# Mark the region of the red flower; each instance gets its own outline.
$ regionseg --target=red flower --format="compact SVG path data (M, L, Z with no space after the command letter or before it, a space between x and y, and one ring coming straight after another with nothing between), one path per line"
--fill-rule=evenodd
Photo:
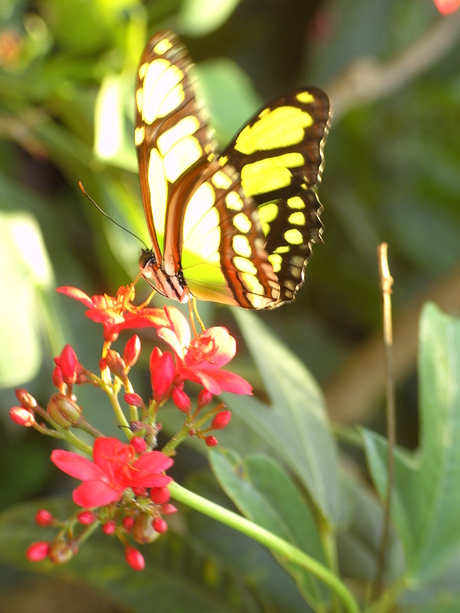
M194 381L201 384L209 393L217 395L224 391L240 394L252 394L252 387L243 378L236 374L220 369L233 358L236 352L236 341L224 327L213 327L203 332L196 338L191 340L190 330L187 321L180 311L165 306L164 310L168 321L167 325L160 325L157 330L158 336L170 345L176 357L176 375L173 383L178 386L185 380Z
M73 491L73 499L76 504L86 508L102 506L120 500L126 488L153 487L165 487L172 479L162 473L173 464L173 460L158 451L153 451L137 456L133 446L121 443L117 438L101 438L95 440L93 452L93 462L76 453L59 450L54 450L51 455L52 461L64 472L84 482Z
M90 298L87 294L77 288L67 286L56 288L58 292L73 298L85 304L89 310L84 314L94 321L103 324L105 340L112 341L116 339L120 331L124 329L163 325L168 322L162 309L137 307L131 303L134 296L134 288L130 286L119 288L116 297L105 295L96 295Z
M454 12L460 8L460 0L433 0L438 10L442 15L446 15L450 14Z

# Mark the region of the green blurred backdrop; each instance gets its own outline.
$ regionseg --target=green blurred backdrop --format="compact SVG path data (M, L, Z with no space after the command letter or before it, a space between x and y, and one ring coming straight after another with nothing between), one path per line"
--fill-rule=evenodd
M325 245L318 245L306 273L306 282L295 304L261 316L306 364L324 387L332 419L343 424L370 422L379 426L383 391L380 327L381 316L376 255L377 243L387 241L394 280L395 350L400 440L410 447L417 445L416 383L415 376L417 319L421 302L430 297L450 312L457 312L460 302L460 15L440 18L431 0L101 0L0 0L0 398L2 423L0 454L1 507L57 491L49 462L50 442L10 424L6 410L15 403L14 388L23 385L45 405L51 389L52 358L69 341L83 363L96 369L100 342L92 323L82 318L82 307L53 291L57 285L76 285L89 294L110 293L135 278L140 244L100 215L80 193L78 180L109 215L146 240L133 140L134 72L147 37L166 26L182 34L198 67L201 90L211 112L219 141L223 146L259 106L288 89L307 84L321 85L330 94L334 116L325 152L326 166L319 194L324 205ZM200 311L208 326L217 321L237 330L228 309L206 304ZM251 380L250 363L242 356L238 370ZM104 416L95 411L93 421L103 423Z

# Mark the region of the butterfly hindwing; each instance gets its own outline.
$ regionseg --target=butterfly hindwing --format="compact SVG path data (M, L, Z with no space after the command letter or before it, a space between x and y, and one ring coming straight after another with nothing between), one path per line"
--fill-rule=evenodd
M321 240L322 224L319 217L322 207L314 189L321 178L323 163L323 145L327 133L330 110L329 99L322 90L313 87L296 91L278 98L254 117L241 131L225 151L221 159L226 163L231 163L241 175L241 181L244 192L258 203L258 212L266 240L265 248L280 285L280 298L267 308L272 308L294 299L297 291L303 282L304 268L311 254L311 243Z

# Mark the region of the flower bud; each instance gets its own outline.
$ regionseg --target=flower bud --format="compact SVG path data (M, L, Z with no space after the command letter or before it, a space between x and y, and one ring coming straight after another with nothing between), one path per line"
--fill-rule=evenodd
M75 402L68 397L60 393L56 393L51 396L47 406L47 411L50 417L60 426L64 428L69 428L75 425L81 417L82 409Z
M9 411L9 415L12 421L18 425L26 427L31 427L36 423L34 413L29 409L25 408L21 406L20 407L16 406L17 407L12 407Z
M142 454L143 453L147 450L147 446L146 442L143 438L138 436L135 436L131 439L130 444L135 450L138 454Z
M65 563L71 559L77 551L76 546L63 540L58 540L51 543L49 551L48 556L51 561L56 564L60 564Z
M61 369L59 366L55 366L54 370L53 368L52 379L53 385L61 392L65 391L64 390L64 383Z
M37 406L37 402L33 396L24 389L19 388L15 390L16 396L21 405L25 408L32 410Z
M137 361L140 354L141 348L141 344L139 336L135 335L128 340L125 346L123 353L123 359L125 363L128 367L132 367Z
M153 487L150 491L150 496L152 501L156 504L163 504L168 502L170 498L170 492L168 487Z
M139 551L132 547L128 546L125 550L125 558L127 562L130 567L137 571L142 571L145 566L145 561L142 555Z
M131 531L133 527L135 522L134 518L130 516L127 516L122 519L122 525L124 529L127 533Z
M215 415L211 423L211 428L218 430L218 429L222 429L226 427L230 421L232 416L231 411L226 410L220 412Z
M204 438L205 442L208 447L213 447L217 445L218 444L218 440L213 436L211 435Z
M137 543L142 544L150 543L154 541L158 538L158 531L155 530L152 524L151 516L146 513L141 513L136 520L133 530L133 538Z
M115 533L116 529L116 525L115 521L111 520L110 520L103 524L102 528L103 532L107 535L111 535Z
M50 543L46 541L37 542L33 543L27 548L26 553L26 558L31 562L37 562L41 561L47 557L49 553L50 547Z
M168 353L163 354L156 346L150 355L149 367L151 378L151 383L153 394L153 398L158 402L164 399L172 384L175 376L175 367L172 355Z
M169 503L165 503L167 504L163 504L161 508L161 512L165 515L169 515L173 514L177 512L177 509L173 504Z
M49 511L45 509L40 509L42 510L38 510L35 517L35 521L38 525L42 527L51 526L55 523L56 519L54 517Z
M83 525L90 525L94 523L96 521L97 517L94 513L88 510L84 510L86 511L82 511L77 514L77 520Z
M113 374L122 380L126 380L125 364L119 353L117 351L109 349L106 356L106 362L108 367Z
M136 393L125 393L123 397L126 403L133 406L140 408L144 407L144 403L141 397Z
M152 525L154 529L157 533L161 534L166 532L168 528L168 526L165 520L161 518L155 518L157 519L153 520Z
M199 392L197 402L197 409L199 410L205 406L206 406L211 402L213 398L213 394L207 390L203 389Z
M189 413L191 409L191 401L188 395L179 387L174 387L172 394L172 399L174 403L178 409L185 413Z
M75 352L71 346L68 343L63 349L58 359L58 365L61 369L63 381L68 385L72 385L76 382L77 376L77 371L78 360Z

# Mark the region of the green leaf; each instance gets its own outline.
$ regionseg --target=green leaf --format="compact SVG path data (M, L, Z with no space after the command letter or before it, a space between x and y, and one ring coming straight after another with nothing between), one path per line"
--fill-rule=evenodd
M0 213L0 284L2 288L7 288L0 302L0 319L2 344L4 349L0 354L0 387L12 387L31 380L36 376L41 366L42 354L40 342L41 315L44 314L40 300L41 294L50 290L53 282L53 274L39 226L33 216L25 212L7 213Z
M209 33L221 26L225 22L235 9L241 0L220 0L217 2L214 0L189 0L186 2L182 3L182 9L178 16L178 26L181 32L197 36L201 36Z
M326 561L322 549L316 523L310 510L293 482L280 465L270 458L260 455L249 456L243 460L238 454L222 450L210 452L211 466L222 487L243 514L257 524L289 542L325 565ZM329 600L328 592L322 583L297 565L291 564L278 557L279 562L295 579L300 590L308 602L315 606L328 604Z
M83 581L108 595L119 604L139 613L151 613L153 602L155 613L202 611L212 611L218 613L257 613L261 610L251 593L236 576L229 573L211 557L203 555L200 550L170 530L152 544L139 548L146 561L145 571L139 573L134 572L125 562L123 545L116 539L105 536L100 531L80 546L78 553L70 562L62 565L52 565L48 560L32 565L25 558L25 550L31 542L52 539L56 533L56 528L38 528L34 523L35 512L40 508L47 508L58 518L63 519L75 511L75 506L56 498L13 507L0 516L0 561L40 572L53 574L72 580Z
M460 396L460 321L445 315L436 306L429 304L423 309L420 327L419 375L421 426L420 447L416 453L410 454L401 450L394 450L395 475L392 516L402 542L407 560L409 575L413 581L425 581L439 575L447 565L453 553L460 546L460 532L458 528L458 511L460 507ZM385 495L387 478L386 463L387 444L385 440L371 432L363 430L367 458L372 477L381 497Z
M280 457L307 490L317 510L332 527L341 522L347 509L343 499L336 446L328 427L323 398L318 386L306 368L272 333L254 314L239 310L234 312L236 318L264 382L272 404L268 405L253 397L225 396L226 403L250 429L257 433L267 448Z
M234 61L227 59L220 59L203 62L196 66L195 70L199 77L197 88L206 102L206 106L209 110L212 117L212 125L216 131L216 137L222 147L232 139L237 132L261 106L261 101L255 90L254 86L247 74Z

